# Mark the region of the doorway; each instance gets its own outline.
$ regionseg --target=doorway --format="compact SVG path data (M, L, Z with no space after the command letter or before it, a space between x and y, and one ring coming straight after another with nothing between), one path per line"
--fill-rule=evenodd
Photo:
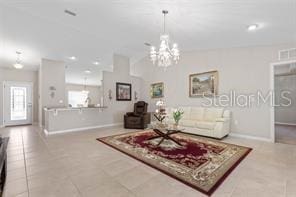
M32 124L32 111L33 105L32 101L33 89L33 84L30 82L19 82L5 81L3 85L5 86L3 87L4 93L4 104L3 102L4 121L3 119L4 126L14 126L21 125Z
M296 59L295 61L283 62L272 64L272 87L271 87L274 92L274 99L276 105L272 107L272 117L271 121L272 123L272 136L274 141L280 143L288 144L292 144L296 145ZM289 101L285 98L283 98L283 94L291 100Z

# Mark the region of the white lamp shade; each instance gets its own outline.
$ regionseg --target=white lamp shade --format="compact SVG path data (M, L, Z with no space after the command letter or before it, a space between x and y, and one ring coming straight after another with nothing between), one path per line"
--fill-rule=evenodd
M23 64L18 63L14 64L14 67L17 69L21 69L25 66L21 65Z

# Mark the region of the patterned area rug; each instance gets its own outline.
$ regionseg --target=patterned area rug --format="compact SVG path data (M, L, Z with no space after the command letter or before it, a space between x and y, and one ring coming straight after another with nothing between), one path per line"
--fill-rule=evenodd
M147 140L151 137L157 135L151 130L146 130L105 137L96 139L156 169L208 195L211 195L223 181L251 150L251 148L225 143L212 139L190 135L182 133L171 135L173 138L182 144L182 147L170 140L166 140L158 146L157 145L161 138L151 140Z

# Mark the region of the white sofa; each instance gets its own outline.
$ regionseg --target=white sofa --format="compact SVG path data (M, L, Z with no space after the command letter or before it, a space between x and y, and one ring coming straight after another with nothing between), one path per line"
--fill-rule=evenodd
M230 123L231 115L230 111L222 108L215 108L193 107L177 107L184 111L182 118L179 123L180 126L185 128L184 132L194 134L211 137L220 139L224 137L230 133ZM175 122L173 118L173 111L177 108L166 108L167 117L164 121L168 124L174 124Z

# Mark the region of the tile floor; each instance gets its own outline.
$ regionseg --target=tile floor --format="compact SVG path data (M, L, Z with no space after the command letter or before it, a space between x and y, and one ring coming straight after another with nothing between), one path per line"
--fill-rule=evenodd
M113 149L95 140L99 137L115 134L128 131L118 127L92 130L45 137L37 126L22 126L0 129L0 135L5 136L10 136L8 151L8 172L4 195L6 197L81 197L166 197L205 197L201 193ZM212 196L217 197L296 197L296 145L275 144L231 137L227 137L224 141L254 148L248 157L237 167Z

